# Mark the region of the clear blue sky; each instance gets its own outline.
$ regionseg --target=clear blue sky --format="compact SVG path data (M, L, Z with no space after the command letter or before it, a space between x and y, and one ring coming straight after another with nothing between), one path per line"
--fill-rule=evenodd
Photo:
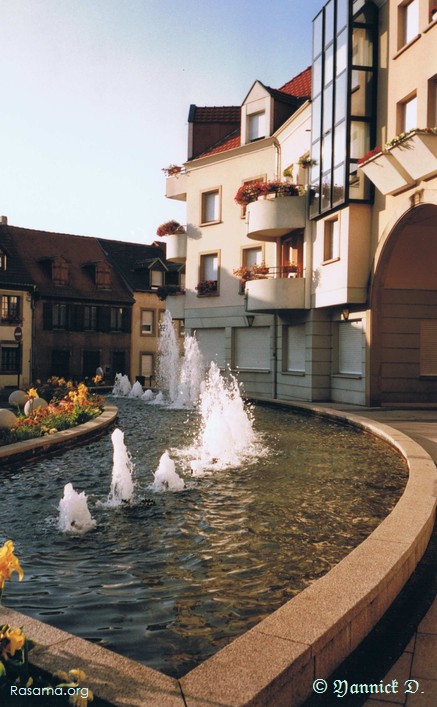
M181 164L186 158L188 105L240 105L256 78L277 89L311 63L311 22L325 0L119 0L2 0L0 7L1 47L0 74L1 97L0 124L0 214L7 215L11 225L139 242L152 242L158 225L172 217L184 221L184 204L164 199L165 181L162 169L172 163Z

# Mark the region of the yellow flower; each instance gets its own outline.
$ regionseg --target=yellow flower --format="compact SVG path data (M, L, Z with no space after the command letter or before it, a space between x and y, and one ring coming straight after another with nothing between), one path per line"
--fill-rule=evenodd
M38 397L38 393L36 389L37 388L31 388L27 391L27 396L28 394L29 398L36 398Z
M0 592L3 588L6 580L10 580L13 572L17 572L20 582L23 578L24 574L18 559L14 554L14 545L12 541L8 539L0 550Z
M8 654L13 657L17 650L22 649L26 640L21 628L15 628L13 629L6 625L0 628L0 642L2 646L1 658L6 659Z

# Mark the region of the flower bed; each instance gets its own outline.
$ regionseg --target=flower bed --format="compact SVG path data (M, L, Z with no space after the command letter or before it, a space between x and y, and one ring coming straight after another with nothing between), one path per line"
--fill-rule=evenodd
M77 426L95 418L103 412L103 399L98 396L89 393L87 386L81 382L77 387L63 379L52 378L46 384L39 386L38 393L34 387L29 392L31 398L40 395L51 401L46 407L39 407L33 410L26 416L21 414L15 424L9 429L0 429L0 446L11 444L33 438L39 437Z

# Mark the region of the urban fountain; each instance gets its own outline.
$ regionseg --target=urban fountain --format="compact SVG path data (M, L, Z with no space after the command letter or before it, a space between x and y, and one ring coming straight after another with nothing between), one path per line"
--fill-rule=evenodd
M186 337L183 355L175 355L160 368L161 393L132 393L137 386L119 376L114 391L119 412L118 427L109 435L87 446L69 450L55 457L9 468L0 481L2 505L0 541L12 538L26 574L23 583L8 588L5 604L102 645L171 675L180 677L320 577L370 534L400 498L406 479L405 465L389 446L364 434L323 420L265 406L248 407L243 403L238 383L212 365L202 380L198 372L203 369L196 339ZM161 339L165 354L170 347L178 348L170 318L165 317Z

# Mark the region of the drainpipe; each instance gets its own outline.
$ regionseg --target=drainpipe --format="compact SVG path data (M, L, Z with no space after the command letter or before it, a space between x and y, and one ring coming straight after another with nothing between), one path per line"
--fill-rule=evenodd
M278 138L273 138L273 142L275 149L275 179L279 180L280 179L281 167L281 147L277 139Z
M273 336L273 399L277 399L277 389L278 381L277 383L278 369L278 316L276 312L274 313Z

